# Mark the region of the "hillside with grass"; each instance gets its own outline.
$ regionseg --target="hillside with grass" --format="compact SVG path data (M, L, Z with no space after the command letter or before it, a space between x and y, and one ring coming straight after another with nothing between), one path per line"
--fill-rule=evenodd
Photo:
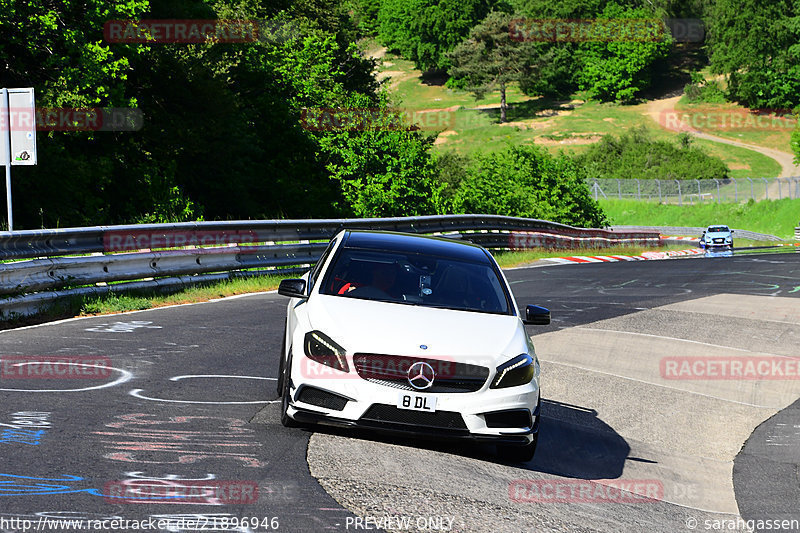
M378 78L384 82L396 106L402 109L409 120L420 125L421 129L435 138L434 144L437 152L451 151L468 156L500 150L509 145L538 145L553 153L583 154L607 135L615 136L643 127L655 141L677 143L682 130L670 129L673 125L690 124L696 132L706 133L753 145L749 148L693 136L693 146L722 161L733 178L760 177L772 178L783 174L780 161L756 150L760 148L787 152L796 119L769 115L760 121L770 127L758 129L758 122L747 120L750 110L734 103L693 103L681 94L676 97L656 98L629 105L585 99L585 95L578 91L571 100L557 100L545 97L532 97L524 94L513 84L508 91L508 122L499 122L500 92L492 91L479 100L468 91L449 87L445 84L446 77L423 74L412 62L393 54L373 41L365 45L367 52L378 59ZM723 119L716 117L729 117L725 127L717 124ZM631 174L629 178L645 177Z

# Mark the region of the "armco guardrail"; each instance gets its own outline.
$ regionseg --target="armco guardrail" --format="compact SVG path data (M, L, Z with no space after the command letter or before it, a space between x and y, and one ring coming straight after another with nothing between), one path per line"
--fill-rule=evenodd
M139 225L0 232L0 259L8 261L0 264L0 311L3 316L36 312L43 306L66 296L138 289L173 287L231 277L293 272L304 269L317 260L329 239L341 229L374 229L422 233L436 233L469 240L490 248L500 249L601 247L623 244L656 245L660 241L658 232L620 231L575 228L547 221L490 215L447 215L404 218L209 222Z

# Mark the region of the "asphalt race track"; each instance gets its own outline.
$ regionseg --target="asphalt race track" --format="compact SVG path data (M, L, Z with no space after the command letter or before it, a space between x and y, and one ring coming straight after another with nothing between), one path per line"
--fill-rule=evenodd
M335 430L287 430L279 424L274 381L286 300L276 294L261 294L178 307L68 321L0 332L0 531L78 531L145 531L356 531L383 529L394 531L750 531L742 520L800 519L800 406L800 379L789 375L800 345L800 254L787 254L554 266L508 270L519 305L536 302L552 309L552 326L528 328L542 363L543 414L538 453L529 465L508 464L489 447L464 447ZM767 375L723 379L680 366L687 358L730 363L748 358L769 363Z

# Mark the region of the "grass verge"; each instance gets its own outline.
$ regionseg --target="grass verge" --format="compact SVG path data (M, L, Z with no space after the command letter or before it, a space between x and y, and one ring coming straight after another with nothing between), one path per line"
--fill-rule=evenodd
M731 227L769 234L788 239L793 239L794 229L800 222L800 199L783 199L744 203L714 204L709 203L682 206L630 200L601 200L600 204L613 225L676 226L704 227L710 224L726 224Z
M62 300L50 309L36 316L15 318L0 321L0 330L79 316L90 316L148 309L173 305L203 302L214 299L244 294L276 290L281 280L293 277L289 275L245 278L240 278L191 287L167 294L150 291L140 291L128 293L111 293L99 296L76 296Z

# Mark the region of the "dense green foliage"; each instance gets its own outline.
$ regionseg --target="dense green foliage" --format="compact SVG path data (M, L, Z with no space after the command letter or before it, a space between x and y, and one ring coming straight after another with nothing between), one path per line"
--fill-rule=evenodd
M671 43L671 38L659 25L649 24L641 31L631 31L640 20L653 19L653 12L642 8L626 9L611 1L598 17L598 21L613 20L622 23L623 31L609 30L607 40L593 41L581 45L582 67L579 79L580 87L587 90L590 97L602 100L631 101L644 89L649 86L652 66L665 57Z
M591 146L588 151L577 157L577 162L587 170L591 176L596 178L641 179L725 179L729 177L726 165L718 158L710 156L698 148L691 145L691 138L686 135L680 135L677 144L653 139L646 128L638 128L616 137L612 135L606 135L597 143Z
M423 72L435 69L447 70L449 66L447 55L489 11L494 2L493 0L382 0L378 11L379 38L386 46L414 62Z
M429 142L417 134L386 131L310 131L303 128L300 119L304 108L382 105L372 73L375 63L364 58L353 43L357 34L342 4L314 0L270 3L255 1L148 4L146 0L131 0L127 3L96 0L78 5L3 0L0 16L0 49L10 64L2 80L4 86L35 86L38 107L60 106L137 107L144 114L144 128L131 132L39 132L39 166L14 168L14 195L16 228L187 220L203 216L207 219L345 216L400 211L382 207L369 210L353 200L352 192L341 179L343 173L350 181L371 179L372 168L383 168L382 181L389 190L414 173L430 174ZM107 20L128 19L256 19L269 21L257 42L184 44L124 44L103 42L103 25ZM370 163L338 173L333 170L349 146ZM409 184L430 193L429 184L422 180ZM415 208L433 210L430 204L419 203Z
M457 212L497 214L544 219L577 226L600 227L606 224L605 215L597 203L592 199L586 186L586 172L574 160L565 155L551 156L546 150L536 147L510 146L502 151L479 156L470 163L453 199L453 206Z
M748 107L790 109L800 104L800 2L795 0L715 0L709 21L710 59L714 71L728 76L729 97Z

